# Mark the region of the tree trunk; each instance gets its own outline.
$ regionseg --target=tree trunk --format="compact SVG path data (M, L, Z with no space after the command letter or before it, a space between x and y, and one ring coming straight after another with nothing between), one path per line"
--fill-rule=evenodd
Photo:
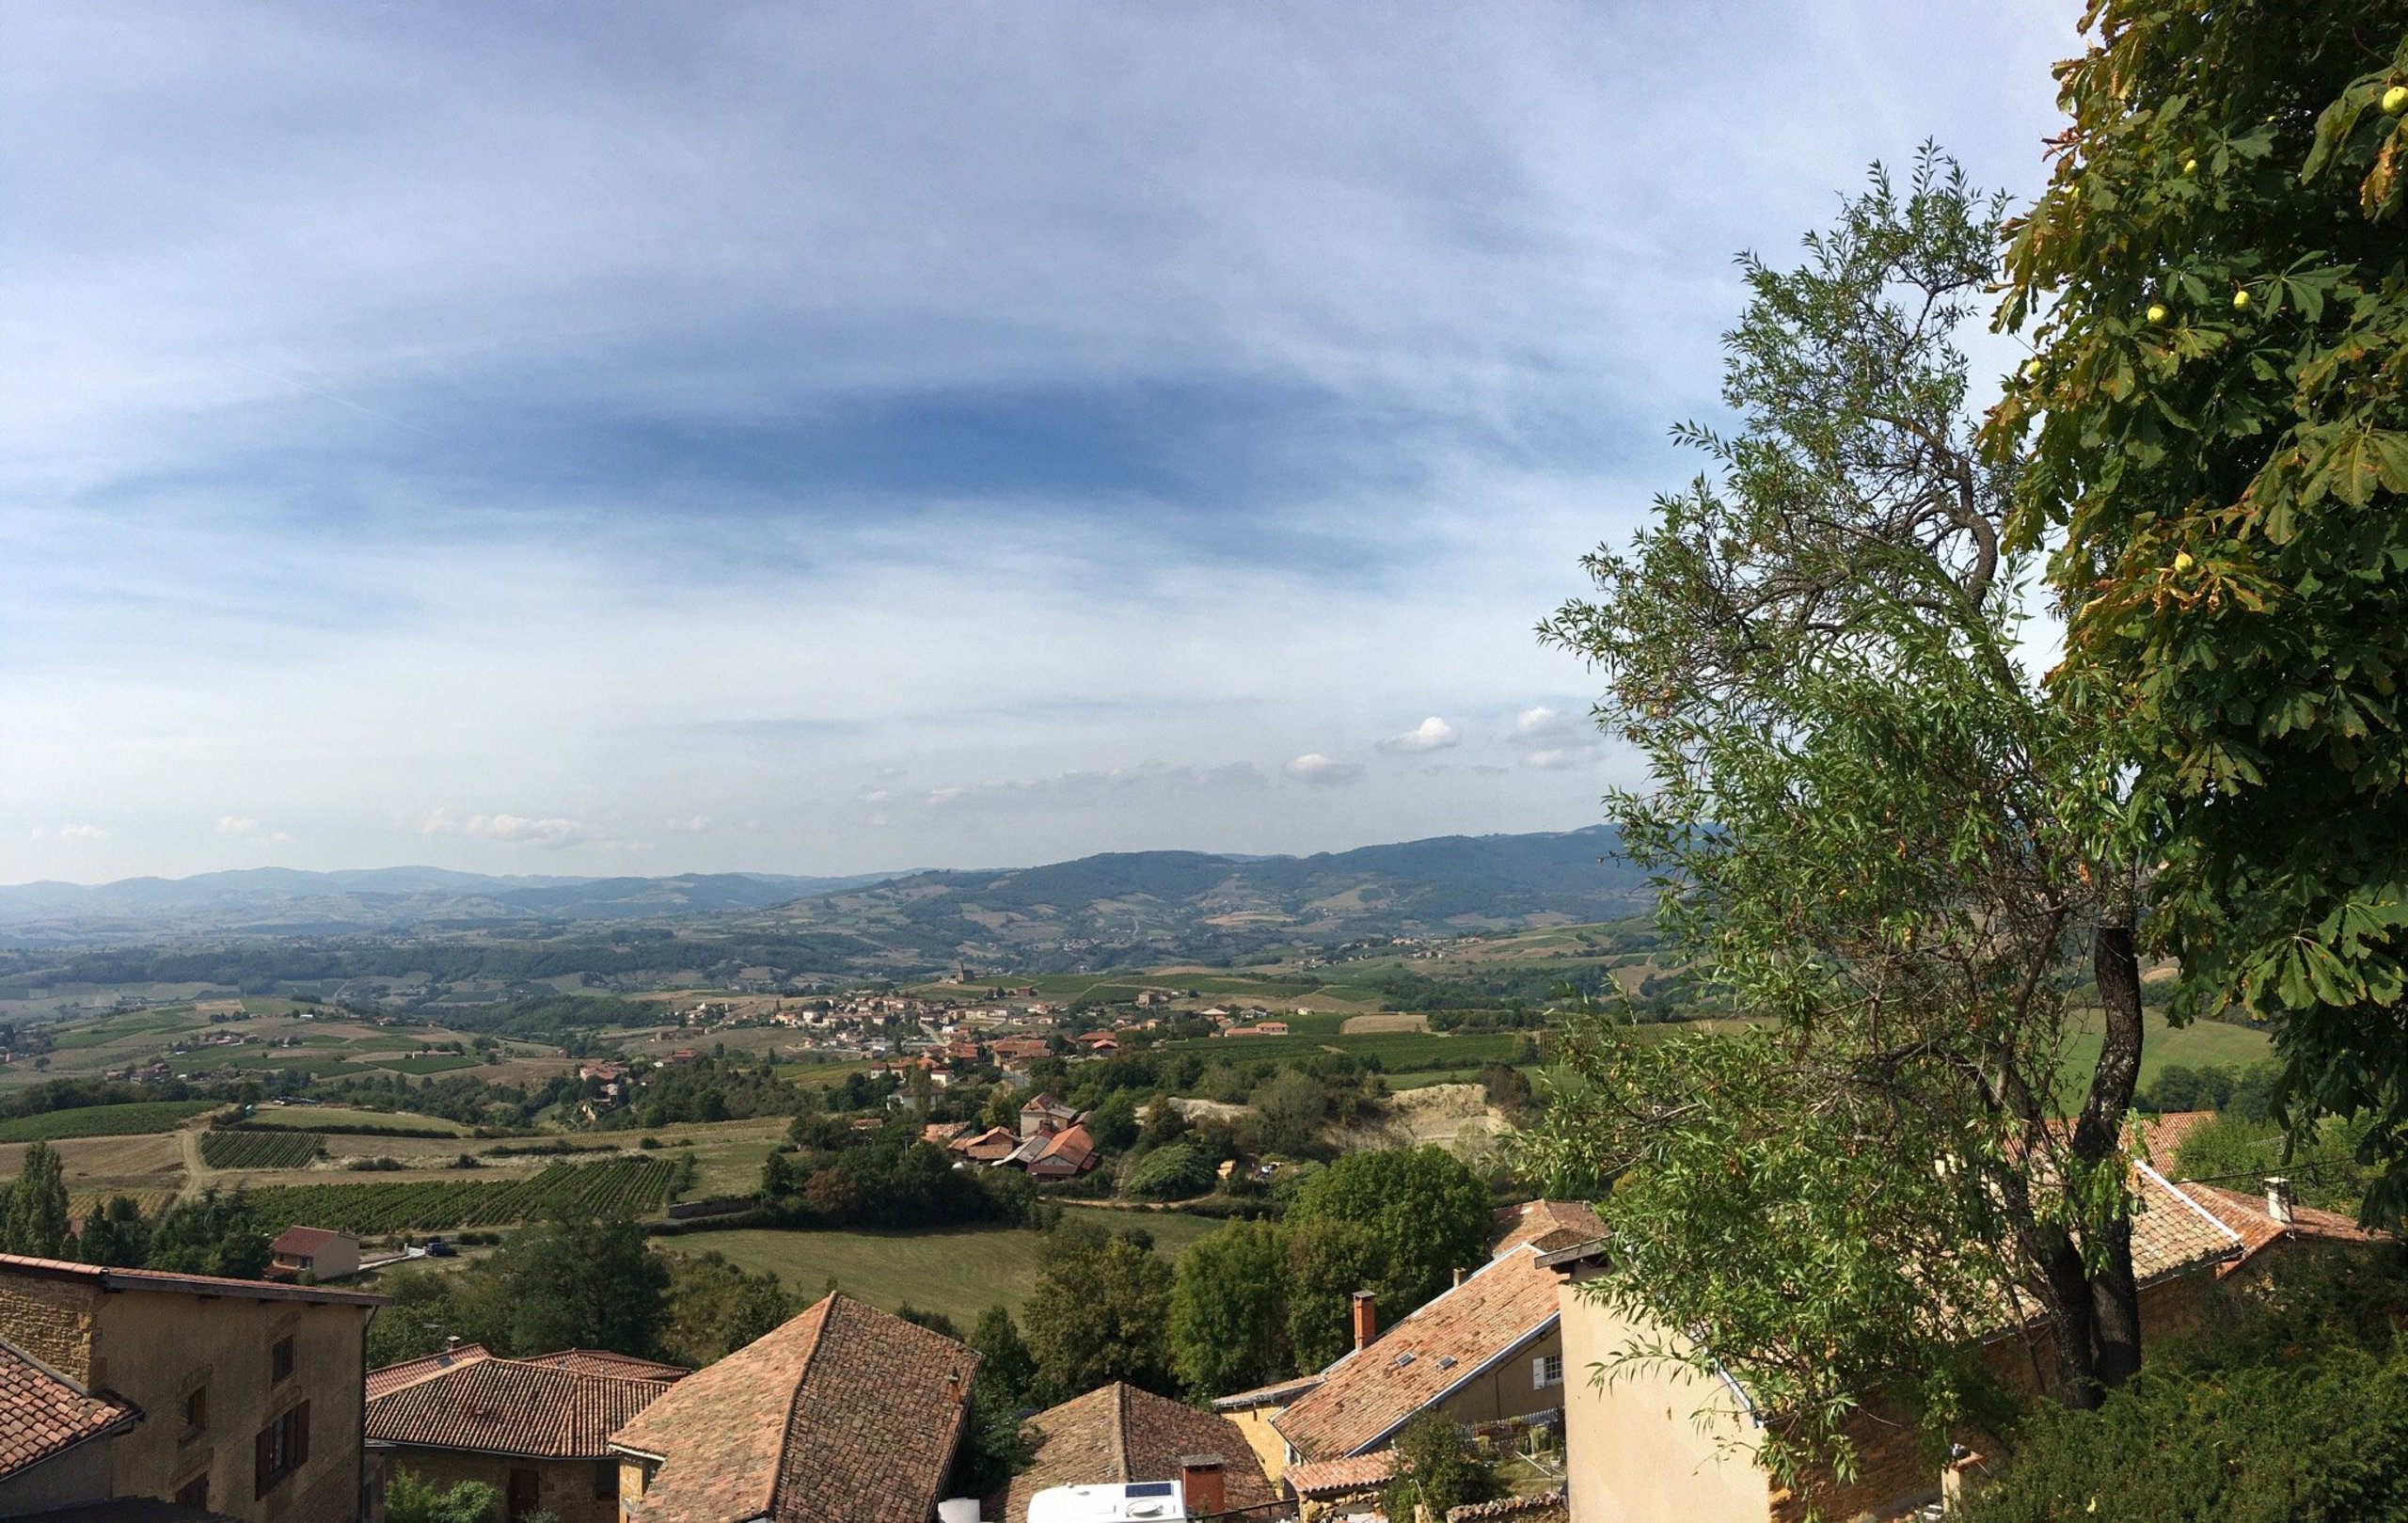
M2070 1140L2070 1150L2078 1165L2096 1167L2118 1154L2122 1120L2131 1108L2139 1071L2145 1029L2133 928L2127 904L2099 925L2094 935L2094 970L2105 1021L2101 1051ZM2130 1219L2120 1215L2100 1230L2104 1264L2088 1276L2084 1303L2091 1391L2075 1405L2094 1406L2099 1397L2129 1381L2139 1371L2142 1352L2137 1286L2132 1264Z

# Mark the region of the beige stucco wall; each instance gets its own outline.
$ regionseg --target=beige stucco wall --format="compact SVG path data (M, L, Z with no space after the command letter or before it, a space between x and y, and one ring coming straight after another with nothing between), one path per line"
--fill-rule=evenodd
M1560 1328L1552 1327L1516 1346L1499 1360L1438 1404L1439 1409L1462 1425L1471 1426L1529 1417L1555 1410L1562 1404L1565 1384L1538 1387L1533 1384L1532 1361L1539 1357L1561 1356L1563 1348Z
M1560 1292L1560 1326L1566 1378L1560 1389L1565 1412L1568 1497L1573 1523L1765 1523L1772 1503L1765 1476L1740 1450L1750 1433L1729 1389L1684 1369L1618 1358L1642 1338L1641 1329L1567 1282Z
M176 1293L110 1292L100 1302L88 1382L135 1402L147 1416L141 1425L112 1442L112 1496L169 1498L205 1471L211 1510L262 1523L350 1523L359 1513L365 1326L369 1309L355 1306L199 1297ZM264 1497L255 1497L255 1438L270 1422L305 1400L310 1405L309 1459ZM201 1383L207 1386L207 1428L188 1437L182 1430L184 1395ZM295 1340L293 1374L272 1381L271 1347L288 1334Z
M1286 1407L1279 1405L1266 1405L1221 1414L1236 1424L1258 1459L1267 1479L1275 1488L1278 1484L1287 1467L1287 1451L1285 1442L1270 1422Z

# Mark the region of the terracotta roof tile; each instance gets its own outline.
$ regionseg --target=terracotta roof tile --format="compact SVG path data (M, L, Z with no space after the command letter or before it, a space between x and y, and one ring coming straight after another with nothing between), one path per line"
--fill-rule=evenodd
M1297 1499L1319 1500L1369 1492L1384 1486L1393 1474L1394 1449L1382 1449L1368 1453L1291 1465L1283 1473L1282 1484Z
M2133 1118L2125 1128L2121 1142L2125 1151L2162 1172L2174 1169L2180 1148L2199 1127L2216 1118L2214 1111L2183 1111Z
M1278 1499L1240 1429L1230 1420L1122 1383L1114 1383L1029 1418L1022 1429L1038 1445L1033 1465L1014 1477L1001 1499L989 1499L988 1513L1008 1523L1025 1523L1030 1499L1054 1486L1180 1480L1183 1456L1204 1452L1222 1455L1226 1509L1232 1510L1272 1503Z
M1566 1491L1560 1487L1532 1495L1497 1499L1490 1501L1460 1505L1447 1511L1447 1523L1482 1523L1491 1519L1514 1518L1523 1523L1563 1523L1570 1516Z
M376 1293L277 1282L135 1269L113 1268L21 1255L0 1254L0 1274L17 1273L48 1278L77 1280L109 1291L150 1291L215 1296L241 1296L265 1300L293 1300L315 1303L379 1307L388 1303L389 1298Z
M366 1436L372 1440L422 1447L550 1458L601 1458L610 1453L610 1437L673 1387L671 1381L594 1373L511 1359L490 1357L456 1363L440 1373L392 1387L367 1402Z
M5 1344L0 1344L0 1477L6 1477L52 1457L79 1443L139 1420L142 1415L132 1404L92 1394Z
M365 1378L365 1398L372 1402L383 1395L405 1386L441 1374L462 1364L483 1360L492 1356L482 1344L468 1343L430 1355L369 1371Z
M2133 1274L2137 1283L2146 1285L2238 1256L2242 1249L2239 1235L2146 1163L2134 1164L2135 1207L2131 1230Z
M642 1499L627 1510L635 1523L741 1523L765 1516L774 1523L927 1523L949 1470L978 1356L968 1347L839 1293L832 1293L777 1330L682 1380L613 1437L613 1446L663 1461Z
M657 1381L675 1381L692 1372L688 1367L602 1350L573 1348L538 1356L520 1361L547 1368L601 1375L611 1375Z
M1500 1255L1526 1242L1540 1242L1544 1250L1596 1239L1604 1234L1604 1226L1593 1207L1585 1201L1543 1199L1497 1209L1495 1221L1501 1235L1493 1249L1493 1256Z
M1322 1384L1272 1420L1272 1426L1307 1460L1357 1453L1383 1442L1418 1411L1556 1322L1559 1312L1557 1277L1539 1264L1537 1245L1526 1243L1507 1250L1463 1282L1408 1315L1363 1351L1348 1355L1326 1370Z
M313 1256L330 1245L340 1242L349 1242L356 1245L356 1239L346 1233L334 1230L300 1226L290 1227L271 1244L271 1253L307 1257Z
M2382 1234L2368 1231L2345 1215L2313 1207L2293 1204L2289 1225L2275 1221L2269 1214L2265 1198L2210 1184L2180 1181L2175 1187L2203 1207L2242 1240L2241 1256L2218 1268L2219 1276L2229 1274L2267 1246L2289 1238L2368 1245L2386 1240Z

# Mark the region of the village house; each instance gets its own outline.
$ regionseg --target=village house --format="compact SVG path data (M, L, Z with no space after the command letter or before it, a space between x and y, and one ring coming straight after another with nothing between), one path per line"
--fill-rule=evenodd
M331 1230L297 1226L290 1228L272 1242L269 1278L323 1282L356 1275L360 1266L360 1243L355 1235Z
M988 1045L994 1061L1000 1065L1026 1063L1046 1057L1052 1050L1045 1039L1030 1036L998 1038Z
M619 1499L625 1523L928 1523L943 1495L962 1430L979 1356L965 1345L833 1292L771 1333L676 1383L610 1437L620 1462Z
M365 1509L371 1493L361 1436L365 1333L370 1315L386 1298L358 1292L98 1266L0 1254L0 1379L11 1420L0 1436L0 1516L126 1499L159 1499L255 1523L348 1523Z
M468 1345L370 1372L367 1378L366 1437L387 1478L404 1470L444 1489L467 1481L491 1485L503 1498L503 1523L548 1513L562 1523L616 1523L620 1457L610 1448L610 1437L688 1372L680 1367L596 1351L570 1350L531 1359L495 1358L480 1346Z
M1028 1523L1030 1501L1039 1493L1061 1487L1177 1483L1185 1515L1192 1518L1275 1504L1279 1497L1234 1422L1117 1381L1031 1417L1022 1426L1022 1435L1036 1447L1032 1464L1012 1477L1006 1490L985 1499L981 1515L987 1523Z
M1499 1237L1490 1261L1382 1333L1369 1292L1354 1299L1354 1348L1317 1374L1218 1398L1213 1409L1235 1421L1273 1480L1285 1482L1291 1467L1369 1456L1386 1450L1407 1422L1423 1410L1438 1410L1468 1429L1509 1439L1530 1427L1553 1424L1561 1409L1564 1374L1557 1276L1540 1264L1542 1252L1595 1239L1603 1230L1592 1210L1577 1202L1540 1201L1498 1213Z
M1539 1262L1560 1278L1563 1356L1576 1373L1565 1388L1563 1416L1572 1523L1649 1523L1674 1517L1706 1523L1796 1523L1810 1500L1779 1485L1748 1456L1761 1419L1741 1384L1726 1375L1706 1379L1689 1365L1624 1357L1632 1348L1678 1344L1664 1330L1582 1290L1601 1277L1611 1247L1603 1239L1546 1252ZM2132 1247L2145 1347L2160 1339L2197 1330L2211 1305L2217 1281L2245 1268L2266 1274L2286 1252L2343 1249L2373 1241L2346 1218L2293 1205L2283 1182L2272 1182L2263 1200L2206 1185L2174 1183L2145 1161L2135 1161ZM1938 1501L1981 1466L1986 1438L1968 1433L1961 1458L1945 1472L1922 1458L1910 1425L1866 1423L1853 1436L1860 1451L1856 1475L1846 1485L1828 1481L1811 1492L1826 1516L1895 1518ZM2032 1371L2020 1338L2002 1330L1985 1348L1992 1373L2029 1389ZM1603 1368L1615 1373L1600 1384L1580 1373Z
M1044 1134L1050 1134L1069 1127L1078 1119L1078 1112L1048 1091L1034 1096L1022 1105L1019 1114L1019 1133L1023 1139Z
M1031 1178L1058 1180L1076 1177L1094 1167L1100 1158L1100 1151L1084 1125L1075 1124L1043 1137L1044 1145L1024 1166Z
M1012 1155L1022 1141L1011 1129L998 1126L979 1133L958 1135L948 1145L949 1150L970 1161L989 1165L1002 1163Z

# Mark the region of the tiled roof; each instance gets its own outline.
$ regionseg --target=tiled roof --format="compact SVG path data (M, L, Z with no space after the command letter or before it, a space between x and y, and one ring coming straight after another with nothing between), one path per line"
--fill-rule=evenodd
M1038 1446L1033 1465L1013 1477L1002 1498L989 1499L988 1515L1010 1523L1025 1523L1030 1500L1037 1493L1056 1486L1180 1480L1183 1456L1212 1452L1222 1457L1226 1510L1268 1504L1278 1499L1241 1430L1230 1420L1121 1383L1114 1383L1029 1418L1022 1430Z
M642 1358L610 1351L574 1348L539 1356L521 1361L547 1368L594 1374L612 1375L657 1381L675 1381L691 1372L687 1367Z
M108 1291L147 1291L213 1296L380 1307L390 1299L381 1294L267 1281L133 1269L112 1268L21 1255L0 1254L0 1274L18 1273L45 1278L76 1280Z
M2316 1208L2293 1204L2289 1224L2279 1223L2270 1215L2265 1199L2210 1184L2181 1181L2175 1187L2201 1205L2242 1240L2241 1257L2218 1268L2219 1275L2227 1274L2270 1245L2286 1239L2302 1238L2330 1242L2370 1244L2386 1240L2381 1235L2366 1230L2346 1215Z
M637 1523L741 1523L765 1516L774 1523L927 1523L949 1470L978 1356L966 1346L835 1293L777 1329L678 1383L612 1438L613 1446L663 1462L628 1516Z
M2162 1172L2173 1170L2180 1149L2194 1132L2217 1117L2214 1111L2187 1111L2136 1118L2126 1126L2121 1142L2127 1152Z
M1539 1265L1537 1245L1527 1243L1508 1250L1453 1288L1401 1320L1367 1348L1330 1366L1321 1385L1272 1420L1272 1425L1304 1458L1322 1459L1355 1453L1382 1442L1415 1413L1556 1322L1559 1312L1558 1277Z
M1065 1130L1053 1134L1040 1153L1030 1161L1031 1166L1043 1166L1067 1167L1074 1171L1084 1170L1093 1159L1096 1150L1092 1139L1084 1125L1074 1124Z
M460 1365L483 1360L492 1356L482 1344L468 1343L430 1355L369 1371L365 1377L365 1398L370 1402L399 1388L441 1374Z
M356 1240L348 1234L334 1230L299 1226L290 1227L271 1244L271 1253L299 1257L312 1257L332 1244L347 1242L356 1245Z
M1563 1523L1570 1516L1566 1489L1559 1488L1525 1496L1502 1498L1484 1502L1464 1504L1449 1509L1446 1523L1484 1523L1493 1519L1513 1518L1522 1523Z
M1543 1251L1601 1237L1605 1229L1593 1207L1584 1201L1543 1199L1498 1209L1495 1215L1500 1236L1492 1252L1497 1256L1526 1242L1540 1242Z
M2242 1244L2238 1234L2145 1162L2134 1164L2135 1207L2131 1229L2132 1267L2135 1282L2143 1286L2241 1255Z
M610 1453L610 1436L673 1387L667 1380L586 1372L518 1360L490 1357L455 1364L438 1374L393 1387L368 1401L365 1436L372 1440L430 1448L550 1458L602 1458Z
M1362 1493L1384 1486L1393 1474L1394 1449L1380 1449L1368 1453L1291 1465L1283 1473L1282 1483L1297 1499L1317 1500Z
M0 1344L0 1478L8 1477L86 1440L138 1421L143 1414L130 1404L92 1394L5 1344Z
M1317 1387L1323 1378L1319 1372L1311 1374L1274 1383L1214 1398L1212 1404L1217 1411L1244 1410L1267 1405L1285 1405Z

